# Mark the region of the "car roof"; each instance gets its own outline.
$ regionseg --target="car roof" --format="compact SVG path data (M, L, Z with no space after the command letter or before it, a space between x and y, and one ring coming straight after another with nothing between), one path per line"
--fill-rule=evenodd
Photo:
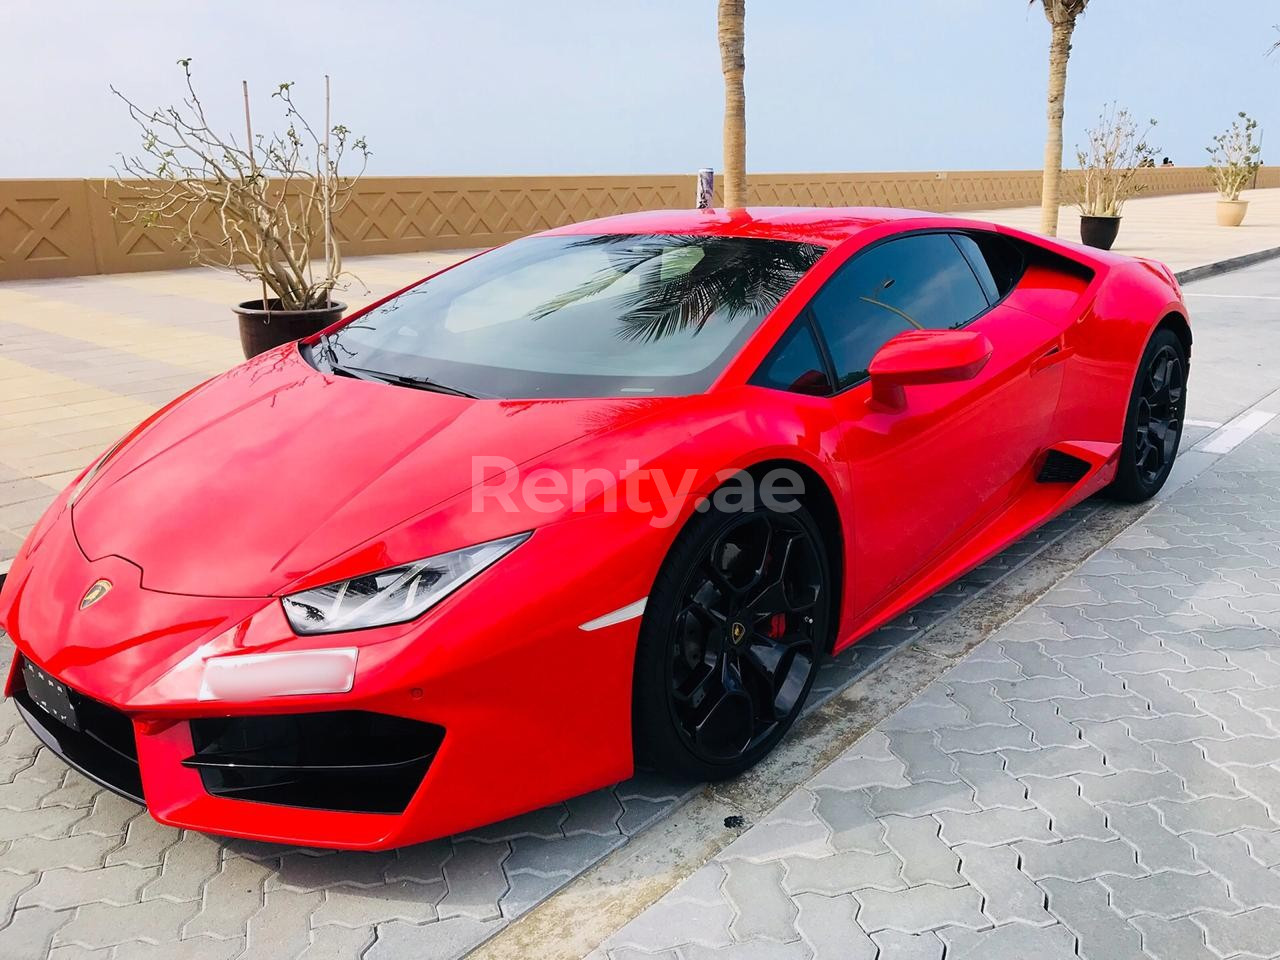
M638 234L714 235L756 237L832 246L864 230L890 221L930 219L938 215L916 210L884 207L749 207L730 210L720 208L647 211L617 215L572 224L546 231L543 235Z

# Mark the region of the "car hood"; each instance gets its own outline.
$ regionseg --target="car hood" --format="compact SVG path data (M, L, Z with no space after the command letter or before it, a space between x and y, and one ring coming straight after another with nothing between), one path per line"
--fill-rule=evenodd
M90 560L116 555L142 569L142 586L153 591L205 596L256 597L272 595L337 555L475 485L476 458L502 458L518 465L560 446L647 415L656 401L627 399L515 401L478 400L321 374L291 346L252 359L178 400L121 444L72 508L72 523L79 545Z

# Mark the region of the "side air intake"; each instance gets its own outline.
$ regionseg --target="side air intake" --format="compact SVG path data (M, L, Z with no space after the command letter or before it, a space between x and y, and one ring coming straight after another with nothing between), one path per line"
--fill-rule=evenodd
M1036 478L1038 483L1057 483L1076 484L1090 472L1090 464L1083 459L1055 450L1049 450Z

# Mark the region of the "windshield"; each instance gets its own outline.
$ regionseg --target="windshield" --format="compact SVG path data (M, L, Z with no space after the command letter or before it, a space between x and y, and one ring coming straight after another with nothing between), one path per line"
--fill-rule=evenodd
M705 391L739 346L825 250L821 247L768 239L695 235L594 235L526 238L485 253L420 284L367 313L329 338L326 352L334 367L423 381L480 397L516 398L675 395Z

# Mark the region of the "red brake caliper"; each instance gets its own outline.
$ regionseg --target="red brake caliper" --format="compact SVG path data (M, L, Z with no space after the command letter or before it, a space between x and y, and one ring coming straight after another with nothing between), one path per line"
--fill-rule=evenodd
M784 636L787 630L787 617L785 613L776 613L772 615L770 622L769 635L771 639L778 639Z

